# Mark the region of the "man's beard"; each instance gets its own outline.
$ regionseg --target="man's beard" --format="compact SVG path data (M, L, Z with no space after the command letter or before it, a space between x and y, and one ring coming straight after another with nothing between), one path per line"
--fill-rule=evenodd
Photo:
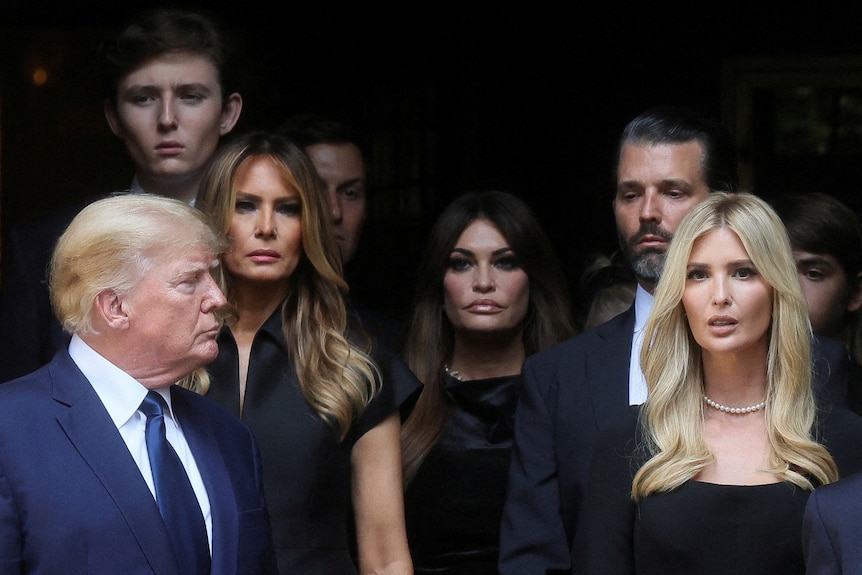
M659 280L664 264L667 250L658 248L648 248L638 252L635 247L643 236L652 235L660 237L669 242L673 235L655 224L645 223L632 237L627 240L618 232L619 243L625 257L636 277L644 282L654 286Z

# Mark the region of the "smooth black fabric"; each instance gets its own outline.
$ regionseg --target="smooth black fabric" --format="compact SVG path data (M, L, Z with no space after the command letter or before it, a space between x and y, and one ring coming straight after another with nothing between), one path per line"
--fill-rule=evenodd
M506 491L513 432L517 387L520 375L478 380L462 381L444 375L443 383L451 405L451 410L439 439L423 462L406 491L405 502L408 537L416 574L465 575L497 575L499 528Z
M383 388L352 427L343 441L339 441L332 428L323 421L305 400L288 354L281 326L280 306L256 334L251 350L242 418L252 429L260 447L263 464L263 483L271 520L279 569L282 574L324 575L356 573L356 568L350 550L349 539L351 456L352 448L360 437L394 412L402 409L402 417L414 403L422 385L403 363L387 350L377 347L372 354L383 374ZM237 347L229 329L224 327L219 337L219 356L207 368L212 379L207 397L239 416L239 365Z
M647 458L640 448L641 435L637 420L638 408L631 408L631 414L609 426L596 443L591 468L587 511L590 528L588 534L588 573L592 575L652 574L749 575L802 575L805 571L802 550L802 518L810 492L786 482L753 486L722 485L691 480L674 490L648 496L635 505L630 496L633 476ZM815 435L829 450L843 476L862 469L862 418L845 408L826 407L821 414Z
M210 571L210 555L205 521L192 486L182 463L166 437L166 429L164 421L164 412L167 406L161 395L151 390L143 400L139 409L146 417L145 438L156 494L156 499L160 513L171 536L171 545L182 572L188 574L207 575Z

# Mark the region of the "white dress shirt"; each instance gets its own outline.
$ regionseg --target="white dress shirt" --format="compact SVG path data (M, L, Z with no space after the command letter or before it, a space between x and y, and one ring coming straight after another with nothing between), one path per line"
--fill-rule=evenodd
M136 175L135 175L129 188L129 194L139 194L146 193L140 184L138 180Z
M148 193L142 187L135 174L128 191L131 194L137 194ZM196 198L192 198L189 202L190 206L194 207L195 205Z
M629 380L629 405L640 405L647 399L647 385L640 364L640 352L644 339L644 327L654 301L654 297L638 284L636 291L634 303L635 322L633 339L630 359Z
M138 410L148 390L136 380L95 351L77 335L73 335L69 345L69 355L89 381L102 402L121 435L155 499L155 489L145 439L146 416ZM205 519L210 547L212 547L212 521L209 500L199 471L179 424L173 416L170 389L156 390L167 402L168 410L164 415L167 439L178 455L188 475Z

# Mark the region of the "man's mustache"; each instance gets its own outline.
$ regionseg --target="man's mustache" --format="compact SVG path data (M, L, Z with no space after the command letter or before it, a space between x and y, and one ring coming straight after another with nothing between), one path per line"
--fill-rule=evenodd
M639 229L629 240L629 244L633 246L646 236L657 236L668 242L672 239L673 234L662 228L657 224L643 224Z

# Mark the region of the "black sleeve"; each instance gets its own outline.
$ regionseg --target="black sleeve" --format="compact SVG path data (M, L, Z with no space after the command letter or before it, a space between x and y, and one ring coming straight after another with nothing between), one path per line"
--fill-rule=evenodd
M372 356L379 368L382 376L382 385L380 390L351 430L351 434L358 438L377 425L397 410L400 414L402 422L407 418L416 402L422 389L421 383L403 361L388 349L381 346L375 346L372 352Z

